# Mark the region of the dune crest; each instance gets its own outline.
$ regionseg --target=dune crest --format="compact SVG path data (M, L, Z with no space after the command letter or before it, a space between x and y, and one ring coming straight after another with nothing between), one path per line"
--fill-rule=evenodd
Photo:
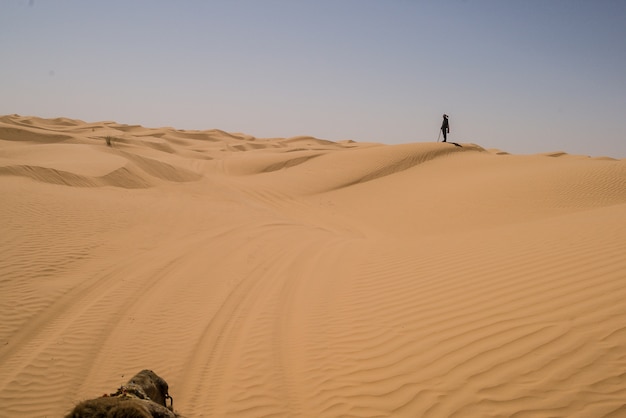
M100 122L9 115L0 117L0 318L0 417L64 416L79 401L93 398L125 383L137 370L154 369L167 378L177 411L187 417L341 416L438 417L613 417L625 414L626 383L626 160L573 156L561 151L523 157L473 144L416 143L391 145L301 137L265 139L217 130L191 131Z

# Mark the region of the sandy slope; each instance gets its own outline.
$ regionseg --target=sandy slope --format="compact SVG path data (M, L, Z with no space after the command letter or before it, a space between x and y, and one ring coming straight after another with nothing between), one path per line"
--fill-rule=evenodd
M418 143L393 146L348 142L334 143L313 138L261 139L218 131L188 131L12 115L0 118L0 417L61 416L77 401L111 392L138 370L150 367L168 380L176 409L189 417L338 416L475 417L626 417L626 160L596 159L557 153L519 157L469 144ZM104 137L113 136L113 147L106 147Z

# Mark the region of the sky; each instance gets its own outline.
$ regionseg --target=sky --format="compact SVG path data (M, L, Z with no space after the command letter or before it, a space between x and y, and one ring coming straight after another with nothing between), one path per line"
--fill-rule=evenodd
M450 141L470 142L520 155L559 151L575 154L626 158L626 1L620 0L452 0L448 1L372 0L148 0L1 0L0 5L0 113L45 117L67 117L91 122L110 121L154 127L170 126L179 129L217 129L248 134L260 138L308 135L324 139L394 144L437 141L443 113L450 115Z

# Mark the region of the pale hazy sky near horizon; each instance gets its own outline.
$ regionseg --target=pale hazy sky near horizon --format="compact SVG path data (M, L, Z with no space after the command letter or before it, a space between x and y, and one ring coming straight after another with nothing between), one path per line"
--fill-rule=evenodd
M450 114L451 141L469 142L518 154L529 154L561 150L573 154L626 158L626 0L411 1L407 0L289 0L153 1L7 0L0 2L0 113L80 119L89 122L108 120L151 127L171 126L180 129L218 129L249 134L260 138L308 135L335 141L347 139L391 144L436 141L443 113Z

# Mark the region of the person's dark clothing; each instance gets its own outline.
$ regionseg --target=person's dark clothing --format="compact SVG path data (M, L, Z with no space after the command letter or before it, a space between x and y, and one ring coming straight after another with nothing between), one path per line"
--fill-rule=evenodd
M447 135L449 132L449 124L447 116L444 115L443 122L441 128L442 134L443 132L443 142L447 142Z

